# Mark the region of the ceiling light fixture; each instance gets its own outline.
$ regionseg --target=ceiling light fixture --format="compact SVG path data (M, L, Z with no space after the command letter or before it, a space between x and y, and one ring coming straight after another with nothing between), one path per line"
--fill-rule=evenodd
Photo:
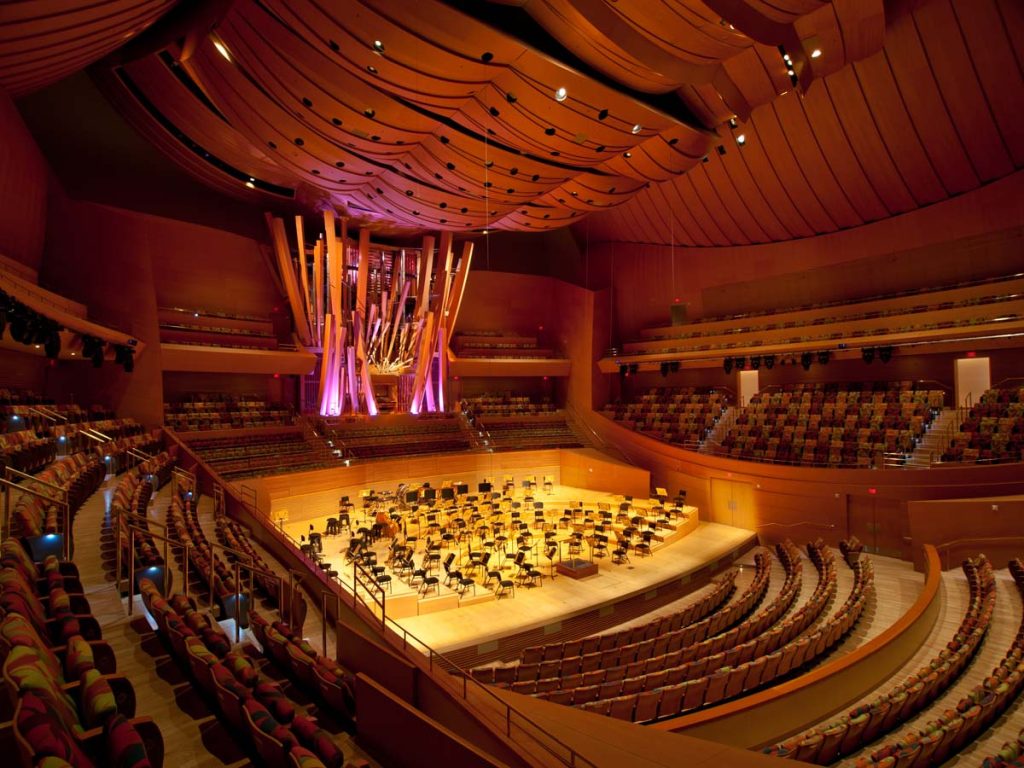
M821 49L820 49L815 48L811 53L811 58L819 58L822 54L822 53Z
M232 60L229 52L224 44L218 40L214 40L214 45L216 49L226 60L230 62Z
M639 124L635 124L632 129L632 134L637 134L642 130L642 126Z
M378 53L383 53L385 49L384 44L379 40L374 40L372 46L374 51Z
M567 97L567 91L565 87L561 87L556 90L555 95L555 99L559 102L564 102Z
M741 145L741 146L745 144L746 140L745 134L739 134L736 138L736 140L737 144Z

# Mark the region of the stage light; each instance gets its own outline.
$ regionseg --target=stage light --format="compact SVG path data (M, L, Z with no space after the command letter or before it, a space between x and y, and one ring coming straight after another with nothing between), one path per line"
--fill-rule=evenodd
M625 364L619 364L619 373L620 377L625 377L628 373L628 366Z
M667 377L669 370L669 364L666 362L662 362L660 365L660 372L662 377Z
M766 355L764 358L764 364L765 368L769 370L773 369L776 361L775 355Z
M825 365L829 363L831 356L831 352L826 350L827 351L819 351L817 354L817 362L821 365Z
M862 359L865 364L871 364L875 357L875 347L866 347L862 349Z
M813 356L811 352L804 352L801 356L801 365L805 371L809 371L813 361Z
M746 366L746 359L743 357L737 357L734 361L734 368L737 370L743 370Z
M673 373L680 371L680 361L672 361L670 364L670 368Z
M891 359L893 352L893 346L885 346L878 349L878 356L882 363L888 363Z
M750 363L751 369L756 370L760 369L762 360L760 356L752 356L750 359Z
M635 375L639 372L639 365L636 363L631 363L629 366L629 370L630 374Z
M731 374L733 367L733 358L729 357L725 357L723 361L723 369L726 374Z
M567 97L567 90L565 87L561 87L556 90L555 95L556 101L560 102L564 102Z

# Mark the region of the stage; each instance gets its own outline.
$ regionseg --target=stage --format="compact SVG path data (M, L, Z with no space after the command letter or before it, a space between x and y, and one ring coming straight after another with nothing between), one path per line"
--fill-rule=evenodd
M596 556L594 530L583 531L581 551L571 557L566 550L575 530L583 530L585 511L614 510L611 514L635 519L646 511L654 521L657 500L634 499L629 513L619 512L624 496L553 484L549 492L537 487L525 505L523 488L516 488L512 498L530 511L522 520L533 522L533 502L543 502L550 539L546 542L541 527L535 529L536 544L527 551L526 561L533 564L534 578L515 582L518 567L513 562L518 549L511 538L507 557L496 551L487 566L469 573L475 582L462 591L456 579L446 584L446 570L439 564L434 572L439 582L424 596L422 580L410 585L408 575L400 577L387 561L396 537L384 536L371 545L377 562L390 580L383 589L387 615L432 648L447 653L459 648L462 662L496 657L499 639L539 632L544 636L557 634L568 619L594 613L612 624L618 606L630 602L635 616L638 603L650 603L651 609L688 591L695 574L705 576L720 570L757 541L753 531L700 521L697 508L684 507L654 532L652 522L651 554L645 557L635 549L627 550L626 561L616 563L613 549L621 524L604 527L611 540L605 556ZM321 533L324 569L335 570L347 588L352 589L355 567L344 557L353 533L372 524L373 516L362 516L361 493L369 489L348 487L280 500L270 517L288 517L278 524L297 541L311 531ZM399 509L397 542L413 536L415 566L423 567L430 533L422 525L423 513ZM470 536L460 544L451 542L437 552L442 563L451 556L451 571L469 564L470 551L482 549L483 539ZM340 497L348 496L355 506L351 513L351 527L336 535L325 535L328 517L337 517ZM513 580L515 585L497 598L497 581L486 584L488 572L499 571L502 579ZM577 579L558 572L576 560ZM566 520L566 510L576 507L576 520ZM553 558L545 557L551 546L558 546ZM394 491L394 487L376 486L375 491Z

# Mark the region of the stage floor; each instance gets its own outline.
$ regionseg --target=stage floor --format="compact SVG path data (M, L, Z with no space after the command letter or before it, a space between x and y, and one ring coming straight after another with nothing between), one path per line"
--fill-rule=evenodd
M477 573L475 588L461 596L445 585L443 569L438 594L424 597L388 569L392 579L386 595L387 615L423 642L441 652L483 644L526 630L543 627L558 631L558 621L653 590L660 585L676 581L732 554L755 535L752 531L714 523L699 523L689 533L654 548L654 555L640 558L630 551L629 563L613 564L611 555L594 559L598 574L578 579L552 573L551 562L541 554L536 555L537 569L544 575L537 587L516 586L513 596L496 599L492 590L482 585L484 574ZM337 516L338 499L345 494L358 503L354 518L359 519L360 488L344 488L279 500L274 507L288 509L288 518L282 528L297 540L310 530L325 531L327 518ZM573 501L582 501L588 509L603 501L616 509L624 497L556 484L550 493L534 491L534 500L543 501L547 510L561 510ZM323 560L338 573L343 583L351 590L354 569L345 562L344 553L349 544L349 532L323 538ZM380 564L386 562L389 540L381 539L375 546ZM514 574L511 555L503 562L508 579ZM468 545L458 552L455 567L468 555ZM656 501L634 500L635 506L656 506ZM415 561L422 563L423 537ZM570 531L560 530L558 538L568 537ZM686 507L688 514L697 515L696 508ZM522 499L523 491L517 488L515 499ZM589 561L589 548L583 554ZM377 491L394 489L378 487Z

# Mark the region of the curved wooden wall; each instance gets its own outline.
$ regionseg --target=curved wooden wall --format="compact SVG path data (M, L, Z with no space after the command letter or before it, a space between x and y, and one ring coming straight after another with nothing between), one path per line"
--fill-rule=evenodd
M820 537L833 546L852 533L869 547L883 554L909 559L924 542L941 543L951 536L945 528L934 538L925 523L911 527L907 504L921 501L1024 494L1024 475L1019 464L972 466L923 470L816 469L738 460L683 450L636 433L592 411L583 417L604 440L622 450L632 462L650 470L653 485L665 487L672 493L685 487L689 502L700 508L702 519L756 530L764 543L785 539L808 540ZM971 518L971 535L993 537L1018 535L1021 527L1019 515L977 515Z

